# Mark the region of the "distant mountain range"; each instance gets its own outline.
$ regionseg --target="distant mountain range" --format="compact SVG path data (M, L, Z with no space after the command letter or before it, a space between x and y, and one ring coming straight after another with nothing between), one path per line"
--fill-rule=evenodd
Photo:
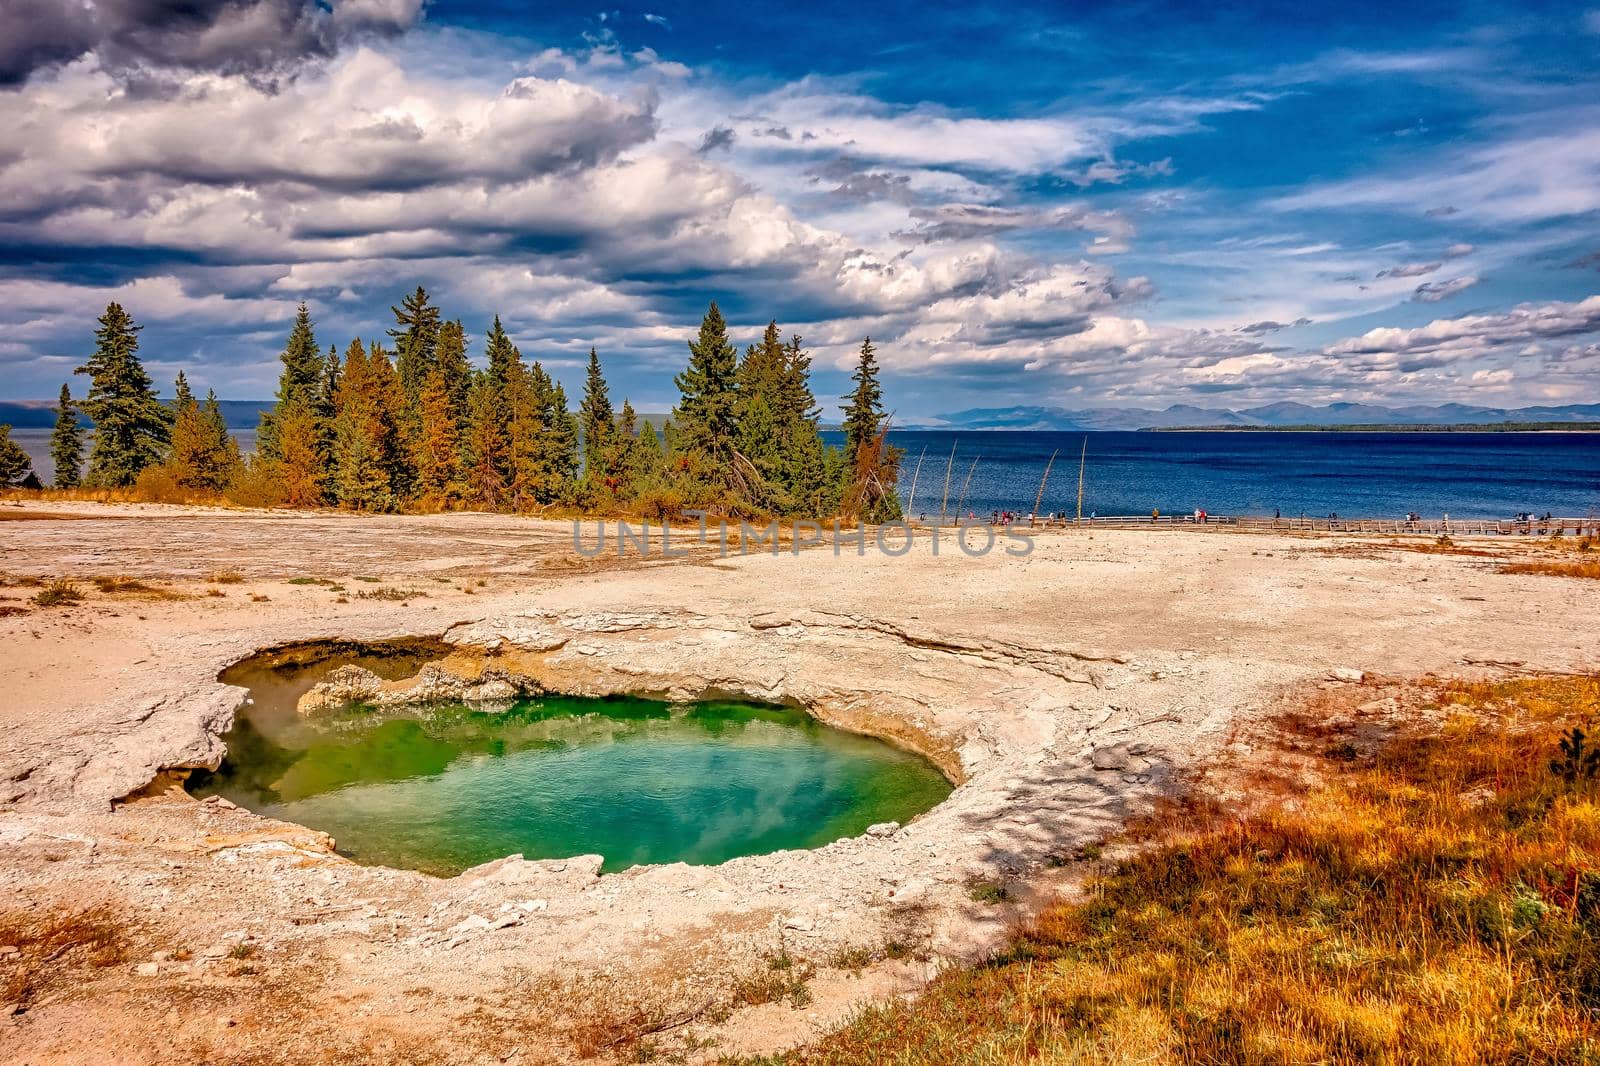
M1131 430L1200 427L1254 428L1364 426L1491 425L1497 423L1600 423L1600 403L1506 409L1454 404L1396 407L1354 403L1336 403L1318 407L1295 402L1284 402L1237 410L1176 404L1163 409L1099 408L1080 410L1038 406L966 409L899 425L913 429L1018 430ZM0 421L17 429L51 428L55 422L54 400L0 401ZM261 413L273 409L271 400L220 400L227 426L235 430L252 430L258 427ZM659 425L665 414L641 412L640 417Z
M1355 403L1335 403L1320 407L1294 402L1283 402L1238 410L1175 404L1164 409L1112 408L1077 410L1053 407L1021 406L1001 408L975 408L943 414L908 428L953 428L977 430L1130 430L1199 427L1261 428L1369 425L1488 425L1498 423L1600 423L1600 403L1506 409L1455 404L1397 407Z
M0 401L0 423L8 424L17 429L53 428L56 418L56 399L46 400ZM227 426L234 430L258 428L261 412L272 410L274 401L237 401L221 400L219 405Z

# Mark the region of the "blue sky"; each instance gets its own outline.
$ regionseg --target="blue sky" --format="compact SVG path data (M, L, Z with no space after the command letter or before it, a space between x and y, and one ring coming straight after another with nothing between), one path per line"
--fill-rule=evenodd
M1600 9L1571 4L1233 5L1218 13L1187 4L1045 5L813 4L788 10L721 2L600 9L490 0L194 0L178 16L161 0L16 0L0 14L0 398L51 397L90 348L94 314L115 298L145 324L144 353L163 381L177 371L231 399L269 396L294 304L309 302L323 343L381 336L400 292L421 282L476 338L499 312L523 349L575 387L589 345L599 348L615 390L646 410L664 409L704 304L717 298L744 342L773 317L813 349L820 394L836 396L863 335L879 344L890 406L911 420L975 406L1149 407L1179 402L1239 408L1277 400L1514 405L1600 401Z

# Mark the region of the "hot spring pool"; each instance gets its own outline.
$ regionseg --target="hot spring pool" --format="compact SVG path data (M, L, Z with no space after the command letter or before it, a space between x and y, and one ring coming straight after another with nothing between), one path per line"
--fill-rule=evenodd
M242 711L225 739L229 755L216 773L194 775L189 789L197 795L219 794L249 810L328 832L342 854L357 861L447 875L519 851L531 860L601 853L606 872L648 863L715 864L739 856L818 846L886 821L904 822L944 800L952 787L930 762L884 743L828 727L796 710L727 702L675 705L640 699L541 698L491 712L454 703L381 710L358 705L307 719L292 712L292 699L258 699Z

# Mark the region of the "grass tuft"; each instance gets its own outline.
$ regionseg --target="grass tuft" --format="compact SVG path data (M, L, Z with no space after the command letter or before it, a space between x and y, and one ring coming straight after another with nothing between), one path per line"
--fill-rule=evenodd
M73 582L64 578L57 578L46 583L42 589L32 597L32 602L40 607L63 606L79 603L83 598L83 593Z

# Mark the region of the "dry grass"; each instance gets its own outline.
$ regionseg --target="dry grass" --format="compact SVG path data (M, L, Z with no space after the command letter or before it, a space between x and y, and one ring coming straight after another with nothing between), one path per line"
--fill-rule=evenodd
M1416 1062L1439 1063L1600 1062L1600 795L1594 782L1569 787L1550 769L1563 731L1600 717L1600 679L1587 677L1444 685L1435 694L1441 728L1390 737L1370 757L1325 759L1309 792L1241 819L1202 804L1173 811L1140 832L1145 847L1092 881L1085 902L1055 904L986 966L948 970L917 1000L871 1009L819 1044L776 1061L807 1064L1094 1062L1297 1063Z
M229 570L212 572L206 579L209 584L238 584L243 582L244 578L243 574L237 571Z
M1538 574L1551 576L1600 579L1600 558L1530 562L1510 564L1501 568L1501 573L1514 574Z
M105 968L122 962L126 956L126 941L110 910L98 908L86 911L14 912L0 914L0 945L16 949L0 958L0 1002L13 1005L13 1009L25 1008L32 996L53 986L74 983L70 973L86 968Z
M66 606L78 603L84 598L81 590L70 580L63 578L57 578L46 583L41 590L32 597L32 602L41 607Z

